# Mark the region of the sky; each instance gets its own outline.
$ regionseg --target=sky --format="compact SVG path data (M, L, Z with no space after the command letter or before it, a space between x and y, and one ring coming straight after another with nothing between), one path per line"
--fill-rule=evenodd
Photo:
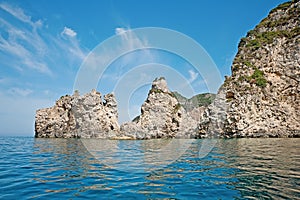
M0 0L0 135L16 135L33 136L35 111L40 108L51 107L60 96L73 93L83 68L88 65L90 69L99 67L104 70L96 85L89 85L89 87L95 87L103 94L114 92L119 103L119 121L123 122L131 119L139 114L140 107L147 95L152 80L158 76L166 76L170 89L179 91L185 96L190 97L198 93L217 91L209 89L207 78L186 58L165 50L148 48L151 43L151 36L139 35L135 30L147 27L156 27L175 31L186 36L201 46L214 63L222 80L224 76L231 74L230 67L237 50L239 40L265 17L272 8L286 1L278 0L263 1L259 0L229 0L225 1L179 0L174 1L168 0L163 1L129 0L124 1L118 0L79 0L75 1L59 0ZM104 44L112 44L106 41L121 42L111 45L103 54L99 53ZM103 62L109 57L116 58L108 65L100 66L99 62ZM174 48L184 46L185 41L173 40ZM134 51L119 55L115 54L123 47ZM198 54L196 50L192 48L190 54ZM86 83L93 78L85 76Z

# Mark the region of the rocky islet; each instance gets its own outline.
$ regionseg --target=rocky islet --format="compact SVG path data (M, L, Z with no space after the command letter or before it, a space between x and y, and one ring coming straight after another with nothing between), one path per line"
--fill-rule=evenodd
M117 103L114 94L110 94L104 95L104 101L103 101L100 93L93 89L91 92L82 96L76 91L72 96L66 95L57 100L54 106L50 108L41 109L37 110L35 120L35 137L56 138L101 138L114 137L119 130L117 107Z

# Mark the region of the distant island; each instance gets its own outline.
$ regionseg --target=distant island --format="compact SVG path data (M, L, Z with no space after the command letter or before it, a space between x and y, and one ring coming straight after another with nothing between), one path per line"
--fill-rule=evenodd
M300 137L300 49L299 45L300 39L300 1L290 1L282 4L272 10L267 17L263 20L240 41L237 54L231 67L232 75L226 78L217 94L200 94L188 100L176 92L171 92L168 87L165 78L161 77L154 80L146 100L141 108L141 114L132 121L119 125L118 121L117 102L113 93L105 95L103 101L101 94L95 90L81 96L77 91L71 96L67 95L60 98L53 107L37 110L35 121L35 137L54 138L94 138L127 139L178 138L196 138L219 137L223 138L242 137Z

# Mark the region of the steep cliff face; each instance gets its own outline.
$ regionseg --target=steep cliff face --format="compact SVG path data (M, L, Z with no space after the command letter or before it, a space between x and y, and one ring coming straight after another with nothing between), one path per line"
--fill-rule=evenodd
M75 94L71 96L67 95L60 98L53 107L37 110L35 122L35 137L46 137L69 138L73 137L84 138L89 138L93 137L98 138L107 138L114 137L119 131L117 108L117 104L113 94L104 95L104 102L102 101L101 94L95 90L91 90L93 91L82 96L75 92Z
M123 131L125 135L136 139L165 138L185 137L184 138L196 137L197 121L198 120L191 118L175 97L173 93L169 91L165 78L158 78L153 81L151 90L150 90L147 98L141 108L141 115L131 122L126 123L121 126L121 130Z
M218 135L232 137L300 137L300 32L300 5L299 1L288 2L280 5L269 13L268 17L261 21L253 30L248 32L247 36L240 41L238 51L232 66L232 77L227 77L219 92L217 99L219 107L215 105L210 106L206 113L207 119L203 121L200 125L202 132L208 133L208 124L211 129L210 133L217 133ZM215 127L214 123L220 125Z

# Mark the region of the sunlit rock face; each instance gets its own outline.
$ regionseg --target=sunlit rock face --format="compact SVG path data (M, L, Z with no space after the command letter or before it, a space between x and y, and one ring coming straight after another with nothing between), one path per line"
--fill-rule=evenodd
M146 100L143 104L141 108L141 115L137 117L131 122L126 123L121 126L121 131L127 136L136 139L164 138L192 138L197 137L198 120L192 117L188 114L184 108L178 101L174 94L170 91L167 85L166 79L162 77L154 80L152 84L152 87L148 94L148 96Z
M174 94L169 90L165 78L160 77L154 80L150 91L146 100L141 108L141 115L131 122L126 123L122 125L120 130L118 123L117 103L114 95L110 94L104 95L104 101L102 101L101 94L95 90L82 96L76 92L72 96L66 95L57 100L54 106L50 108L40 109L36 111L35 128L35 137L66 138L97 138L120 139L141 139L164 138L194 138L198 137L198 126L199 118L204 110L202 107L193 108L189 114L185 109L178 101Z
M215 101L205 112L204 120L200 124L200 132L204 135L213 135L223 137L300 137L300 27L300 1L292 1L280 5L269 13L268 17L264 19L240 41L237 54L233 62L232 69L232 76L226 78L225 82L221 87Z
M101 94L95 90L92 90L91 92L81 96L76 92L72 96L66 95L57 100L54 106L50 108L41 109L37 110L35 120L35 137L66 138L71 138L75 137L82 138L105 138L114 137L119 131L117 108L117 103L114 94L110 94L104 95L104 101L102 101Z

